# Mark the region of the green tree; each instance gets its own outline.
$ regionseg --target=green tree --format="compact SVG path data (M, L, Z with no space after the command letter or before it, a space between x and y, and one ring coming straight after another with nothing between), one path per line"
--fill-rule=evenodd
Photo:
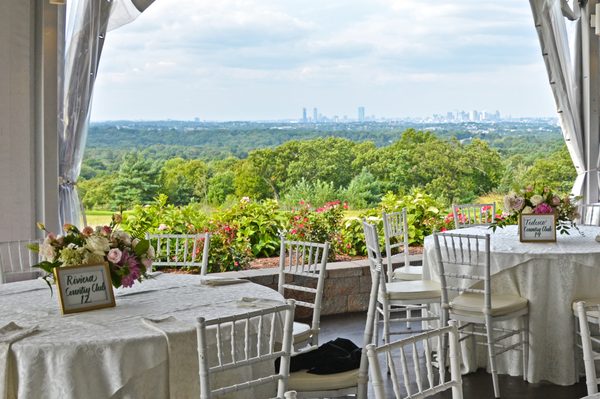
M114 182L113 193L112 197L114 206L118 208L122 207L126 209L138 204L143 204L151 202L158 193L159 186L156 182L159 174L159 169L154 161L144 158L139 152L132 152L125 155Z
M208 185L207 200L212 205L221 205L226 201L228 197L235 194L235 188L234 184L235 178L235 173L231 170L216 174L208 180Z
M172 204L179 205L184 205L193 202L201 202L206 200L207 194L208 167L202 160L185 160L181 158L173 158L166 161L162 167L159 181L161 186L160 191L168 196Z
M566 147L566 146L542 158L538 158L529 169L525 177L526 183L539 186L547 186L564 193L570 192L576 177L576 170Z

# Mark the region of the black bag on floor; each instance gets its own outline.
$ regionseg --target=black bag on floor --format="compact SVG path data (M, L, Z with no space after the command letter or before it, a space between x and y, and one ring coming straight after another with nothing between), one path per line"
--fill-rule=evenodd
M309 373L322 375L331 374L347 371L360 368L361 349L348 339L342 338L338 338L322 345L314 350L301 353L291 357L290 364L290 372L305 370ZM279 370L279 359L276 359L276 370Z

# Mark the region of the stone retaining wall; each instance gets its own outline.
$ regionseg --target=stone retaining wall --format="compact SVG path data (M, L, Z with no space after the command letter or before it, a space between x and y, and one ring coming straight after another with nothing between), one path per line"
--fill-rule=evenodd
M322 308L322 315L342 314L352 312L366 311L368 304L371 285L371 278L367 259L363 260L329 263L326 268L327 273L324 290ZM215 276L239 278L247 279L255 283L270 287L276 290L278 283L278 268L270 268L266 269L257 269L232 272L216 273ZM422 261L422 255L410 255L410 265L420 265ZM301 281L296 281L297 284L304 285L316 286L316 279L305 278ZM296 314L300 318L306 317L310 314L299 307ZM301 300L303 296L295 297Z

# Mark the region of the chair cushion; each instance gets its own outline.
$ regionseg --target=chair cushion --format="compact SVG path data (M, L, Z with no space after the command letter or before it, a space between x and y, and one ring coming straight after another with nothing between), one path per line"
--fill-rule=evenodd
M451 301L450 306L453 312L458 314L467 315L483 316L484 300L484 295L476 293L464 293L459 295ZM522 297L515 295L492 295L491 301L492 303L491 316L499 316L508 314L525 308L528 304L528 300Z
M422 279L422 266L410 266L408 272L405 267L401 267L397 268L393 271L392 279L395 280L409 280L409 281Z
M340 389L355 386L357 386L358 376L358 369L354 369L352 370L333 374L319 375L308 373L306 370L290 373L288 384L288 390L304 391L319 391Z
M576 317L577 315L577 310L576 306L577 302L582 301L584 301L586 306L596 306L600 305L600 298L596 297L597 298L592 298L578 299L572 302L572 309L575 315ZM588 310L587 313L588 318L600 319L600 315L597 309L595 310Z
M389 299L405 300L422 299L428 299L441 297L441 288L440 283L430 280L416 280L412 281L399 281L385 284ZM382 301L381 292L378 297L380 302Z
M309 324L297 322L293 322L293 339L294 343L300 343L308 340L311 336L312 332L311 333L311 328Z

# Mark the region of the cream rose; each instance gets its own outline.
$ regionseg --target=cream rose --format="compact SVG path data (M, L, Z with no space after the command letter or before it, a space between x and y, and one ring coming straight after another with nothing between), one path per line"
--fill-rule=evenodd
M533 209L531 207L527 206L523 209L522 213L528 214L533 213Z
M536 206L540 204L544 201L544 198L540 195L536 194L531 197L530 200L533 206Z
M109 242L107 238L102 236L91 236L86 240L85 248L91 252L99 255L103 255L110 250Z

